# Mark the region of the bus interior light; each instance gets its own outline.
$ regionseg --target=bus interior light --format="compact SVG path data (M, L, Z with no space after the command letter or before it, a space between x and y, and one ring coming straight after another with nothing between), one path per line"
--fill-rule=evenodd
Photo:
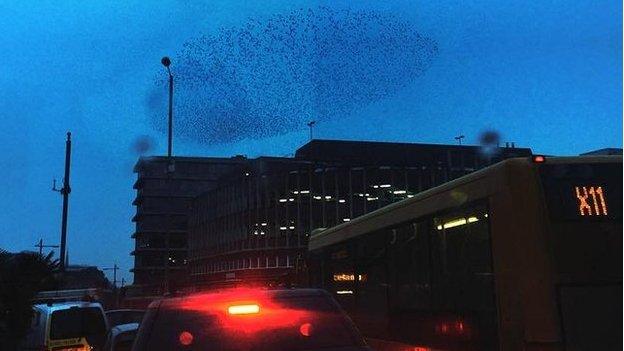
M353 294L353 291L351 290L340 290L336 291L336 294L341 295L349 295Z
M473 223L479 221L479 218L475 216L470 216L466 218L457 218L436 226L437 230L447 229L456 227L464 225L468 223Z
M442 228L447 229L460 226L463 225L465 225L467 222L465 218L462 218L454 220L444 223Z

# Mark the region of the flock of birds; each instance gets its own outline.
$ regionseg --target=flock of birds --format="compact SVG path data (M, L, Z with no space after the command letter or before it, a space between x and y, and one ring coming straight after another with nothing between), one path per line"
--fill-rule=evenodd
M203 36L186 42L171 66L175 81L175 133L203 144L218 144L273 136L304 128L309 120L321 121L346 117L362 107L391 96L410 84L427 69L437 53L437 45L433 40L419 34L411 23L396 15L370 11L335 10L325 7L294 10L286 15L276 14L263 21L250 19L241 27L220 29L216 34ZM166 131L167 75L160 75L147 99L152 121L157 129Z

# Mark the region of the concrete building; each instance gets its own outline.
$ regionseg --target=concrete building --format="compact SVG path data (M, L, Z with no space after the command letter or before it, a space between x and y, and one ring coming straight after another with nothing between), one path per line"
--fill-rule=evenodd
M245 160L242 156L229 158L171 157L171 163L168 157L152 157L140 158L133 169L138 176L133 188L138 192L132 205L136 206L136 214L132 219L137 228L131 237L135 240L134 259L134 266L131 270L134 274L134 288L141 295L162 293L167 275L171 284L183 284L187 276L187 217L192 199L201 193L214 188L222 175L230 172Z
M230 173L223 176L215 187L197 197L193 203L189 220L189 265L191 282L195 284L242 280L246 282L289 279L293 272L302 266L308 238L315 229L333 226L384 206L506 158L532 155L528 148L495 148L491 154L484 154L480 147L472 146L315 140L298 149L294 158L262 157L244 160Z

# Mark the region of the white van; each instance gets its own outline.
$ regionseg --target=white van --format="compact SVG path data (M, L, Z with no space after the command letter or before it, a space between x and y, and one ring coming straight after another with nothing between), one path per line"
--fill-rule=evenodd
M28 350L47 351L54 350L79 351L102 350L108 330L108 323L100 303L74 301L76 302L65 302L33 305L33 316L30 330L19 350Z

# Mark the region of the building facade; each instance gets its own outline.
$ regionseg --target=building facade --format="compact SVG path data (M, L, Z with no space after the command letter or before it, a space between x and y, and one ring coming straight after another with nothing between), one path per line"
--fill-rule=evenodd
M292 279L298 269L303 269L307 240L314 230L333 226L400 200L411 197L416 193L441 184L506 158L531 155L531 150L524 148L495 148L492 153L484 154L481 148L474 146L442 145L314 140L298 149L294 158L263 157L246 160L219 181L219 185L197 197L193 203L189 219L189 266L191 282L195 284L229 281L282 281Z
M133 205L136 206L136 214L132 219L136 228L132 236L135 241L135 248L131 253L134 257L134 268L130 270L134 275L134 288L138 291L138 295L158 294L163 291L165 284L183 284L187 279L187 226L189 209L194 197L201 193L214 188L222 175L230 172L245 160L241 156L232 158L158 157L140 158L133 169L138 178L133 187L137 192Z

